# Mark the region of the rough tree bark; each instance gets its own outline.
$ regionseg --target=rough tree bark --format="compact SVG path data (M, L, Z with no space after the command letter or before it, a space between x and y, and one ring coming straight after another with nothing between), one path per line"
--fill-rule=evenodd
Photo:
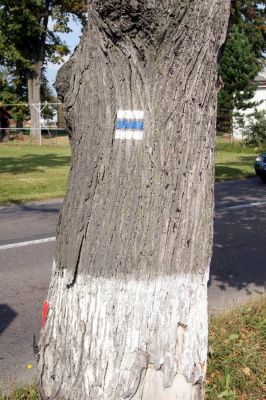
M40 19L40 23L42 27L42 32L40 36L39 40L36 44L35 62L30 73L29 74L27 82L28 92L28 101L30 109L31 125L31 134L33 139L36 140L36 139L41 140L41 125L40 121L41 117L41 88L42 70L44 65L45 59L46 47L47 33L48 23L51 11L50 7L51 5L51 0L46 0L46 10L45 14Z
M95 0L90 2L88 28L74 56L62 69L57 80L57 89L64 102L65 117L71 138L72 162L68 190L60 217L56 255L48 297L49 312L40 343L39 382L43 397L47 399L138 400L187 400L203 398L207 351L207 285L212 244L213 196L213 174L215 139L216 101L218 88L217 69L220 48L225 38L231 0ZM144 118L144 122L133 122L120 119Z
M41 88L41 73L43 65L43 61L39 61L36 65L27 82L28 90L28 101L30 109L31 125L31 134L33 139L39 139L41 134L40 125L40 114L41 92L40 94Z

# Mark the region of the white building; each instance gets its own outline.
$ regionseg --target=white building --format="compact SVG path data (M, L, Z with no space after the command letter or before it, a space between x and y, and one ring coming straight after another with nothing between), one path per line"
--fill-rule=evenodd
M266 111L266 69L259 74L255 80L260 83L251 102L255 102L256 104L256 109L260 111L262 110ZM242 129L235 123L233 129L233 135L234 139L238 140L242 140L243 138ZM242 115L249 115L253 113L254 112L254 108L250 108L248 109L240 111Z

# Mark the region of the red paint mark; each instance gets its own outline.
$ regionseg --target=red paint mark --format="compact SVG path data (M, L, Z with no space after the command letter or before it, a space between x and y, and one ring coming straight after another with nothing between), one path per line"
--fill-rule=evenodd
M46 300L44 303L42 314L42 329L44 329L45 324L49 308L49 304Z

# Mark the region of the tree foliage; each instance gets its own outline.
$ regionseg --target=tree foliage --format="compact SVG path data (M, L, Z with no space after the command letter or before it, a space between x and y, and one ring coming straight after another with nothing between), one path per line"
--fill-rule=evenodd
M59 37L58 32L69 32L70 28L68 26L70 13L83 20L85 10L84 3L76 0L67 0L63 1L53 0L22 0L18 2L15 0L0 0L0 62L10 68L15 68L20 75L30 74L34 69L34 65L40 61L44 62L49 61L56 63L60 62L64 56L68 54L69 50L65 43ZM51 19L54 23L52 28L50 28L49 19Z
M23 123L21 122L29 117L29 111L27 106L23 105L27 100L27 94L26 85L25 81L21 81L15 77L9 74L9 72L4 68L0 68L0 105L7 105L6 109L10 112L13 118L16 122L18 126ZM15 104L12 107L11 104Z
M256 56L257 61L262 67L264 64L266 48L266 28L265 24L266 20L266 16L265 12L266 2L265 0L232 0L231 13L231 21L232 27L235 25L239 26L240 30L245 33L251 45L252 49Z
M13 102L17 103L25 100L25 95L28 103L38 103L45 97L47 101L50 95L47 81L44 76L45 66L47 62L56 63L60 63L69 52L69 48L61 39L59 33L71 31L69 24L71 15L85 23L86 11L86 4L85 0L81 1L75 0L19 0L0 0L0 65L8 71L9 78L6 82L4 94L1 95L3 101ZM33 101L32 94L29 90L29 82L34 80L38 81L38 85L32 85L37 92ZM11 113L17 115L14 106ZM53 111L52 108L48 113L52 115ZM32 114L35 110L31 110L31 120ZM25 112L23 112L23 117L25 117Z
M266 112L263 110L258 111L260 110L255 109L254 113L251 114L247 119L245 126L243 130L243 134L249 144L260 146L260 145L265 144L266 140Z
M227 40L227 44L225 48L221 65L220 70L224 85L219 94L218 101L219 108L218 129L231 129L233 111L250 107L251 103L247 101L252 98L257 86L254 80L259 70L257 59L250 43L245 33L240 31L239 27L234 25Z
M41 91L40 89L41 95L41 102L44 103L48 103L44 106L43 104L42 114L41 112L43 118L48 119L53 119L53 117L57 109L57 105L56 104L57 100L51 87L45 75L45 71L43 70L41 82Z
M246 0L233 0L231 8L231 23L220 66L220 73L224 85L219 95L218 102L218 131L227 131L232 129L233 109L237 110L244 109L251 106L250 100L253 96L257 86L254 82L254 79L258 73L264 66L266 46L266 18L265 11L266 1Z
M6 68L0 68L0 105L3 105L10 113L15 121L16 121L17 127L22 127L23 121L30 118L28 106L24 104L27 103L27 88L25 80L22 82L18 79L10 74ZM46 118L53 118L54 112L55 114L56 104L55 106L56 100L53 91L45 75L45 71L43 71L41 79L41 100L44 104L44 102L51 103L45 107L42 114Z

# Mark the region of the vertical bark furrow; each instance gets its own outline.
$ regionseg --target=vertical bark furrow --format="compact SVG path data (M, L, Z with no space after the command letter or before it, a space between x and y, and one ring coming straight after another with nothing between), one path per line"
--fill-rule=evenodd
M62 372L60 363L53 364L54 385L60 384L63 392L65 384L74 388L84 384L92 389L92 399L125 398L125 390L129 391L128 398L132 398L138 387L138 382L142 369L151 368L158 372L158 378L162 387L171 388L176 377L180 375L185 376L191 387L195 383L204 378L206 334L200 326L206 293L204 284L200 286L200 277L194 277L192 282L185 277L158 278L147 283L131 281L125 283L80 276L75 283L78 290L65 288L65 283L70 278L66 276L58 282L60 287L54 287L54 294L49 298L53 305L49 318L51 322L44 333L50 337L50 345L55 349L52 355L47 347L42 355L47 366L64 351L64 357L67 362ZM64 302L69 302L76 311L75 315L69 316L62 314L61 310ZM63 344L52 327L59 325L62 334L66 332ZM189 294L190 302L184 306L184 298ZM104 391L103 390L102 370L105 370ZM181 353L176 353L176 348L180 341ZM194 336L192 328L198 333L200 337ZM167 326L167 333L161 330ZM178 326L182 326L182 335ZM102 367L108 365L107 371ZM192 355L191 348L195 349ZM133 371L133 375L128 371Z
M54 271L48 297L50 309L41 344L40 363L43 367L40 382L45 397L50 399L135 400L202 400L206 366L207 332L207 283L212 241L213 191L213 165L215 134L217 55L224 38L231 0L130 0L94 0L89 3L89 23L81 44L72 59L60 72L57 85L64 100L66 119L71 133L72 163L68 189L60 222ZM116 121L119 110L144 112L144 140L117 139L116 134Z

